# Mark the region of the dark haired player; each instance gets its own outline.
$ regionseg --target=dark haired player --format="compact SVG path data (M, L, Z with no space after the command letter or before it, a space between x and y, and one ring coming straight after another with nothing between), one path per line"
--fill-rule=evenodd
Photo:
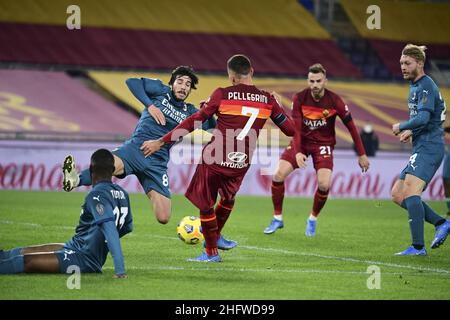
M141 147L147 157L195 129L196 125L206 120L217 114L217 126L212 139L203 149L201 162L198 166L186 193L186 197L199 209L202 229L205 239L205 252L189 261L220 262L221 258L218 252L218 241L222 241L221 232L234 206L236 194L250 165L253 153L256 147L258 136L267 119L271 118L274 122L285 134L290 136L294 135L294 128L290 120L284 113L281 107L272 95L255 87L252 80L253 70L249 59L243 55L234 55L228 61L227 66L229 79L233 86L216 89L199 112L191 116L159 140L147 141ZM236 242L227 240L227 250L236 246ZM216 201L219 193L221 198L217 206Z
M123 255L119 238L132 231L133 225L130 204L127 192L119 186L111 182L112 174L114 170L114 158L110 151L103 149L98 149L91 157L90 167L89 171L91 176L93 187L86 197L82 209L79 222L74 235L71 240L64 244L55 243L21 248L15 248L9 251L0 251L0 274L27 273L66 273L68 268L72 266L78 267L81 273L90 273L101 272L109 251L113 258L116 278L126 278Z
M153 204L153 210L157 220L164 225L169 221L171 213L171 195L167 171L170 149L174 144L168 144L151 157L145 158L140 148L144 141L161 138L185 119L198 111L193 105L185 102L192 89L196 89L198 78L191 67L180 66L173 70L168 86L163 84L160 79L136 78L127 79L126 83L132 93L145 107L133 134L123 145L113 151L115 169L113 175L122 178L131 174L136 175L146 194ZM92 185L88 170L84 170L78 176L72 155L67 155L63 165L64 180L63 185L64 191L69 191L78 186ZM215 120L211 119L203 124L204 131L215 127Z

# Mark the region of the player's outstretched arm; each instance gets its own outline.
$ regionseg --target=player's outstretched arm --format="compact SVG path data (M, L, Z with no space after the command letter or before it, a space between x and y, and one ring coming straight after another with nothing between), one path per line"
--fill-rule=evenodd
M145 90L143 80L136 78L130 78L126 80L126 83L129 89L134 96L146 107L147 107L153 104L150 98L147 94Z
M166 125L166 120L164 114L158 108L153 105L153 101L146 90L144 79L130 78L125 81L128 87L132 93L148 110L148 111L158 124L162 125ZM153 89L149 89L149 92L154 95L161 90ZM151 81L150 78L146 80ZM153 86L148 85L149 88Z
M407 121L400 123L394 124L392 129L394 134L396 134L396 135L402 131L406 130L410 130L418 128L427 124L430 119L430 112L427 110L420 110L416 116Z
M358 162L364 172L368 170L369 163L363 143L352 117L348 107L340 97L336 95L335 98L335 106L337 114L344 124L351 135L353 141L357 152L359 156Z
M270 96L271 100L270 102L272 105L272 111L271 116L270 116L272 120L280 129L285 135L290 136L294 136L295 132L295 128L292 119L287 116L283 110L282 106L280 104L276 98L273 94Z
M115 278L122 278L126 277L124 262L124 259L122 251L118 232L115 225L114 221L105 221L100 226L101 230L105 237L107 244L109 250L113 258L114 265L115 269Z
M436 98L435 91L433 87L430 83L424 83L422 86L422 90L418 90L417 98L418 102L417 109L417 115L413 118L411 118L407 121L397 124L393 124L393 133L396 135L402 131L407 130L411 130L419 128L427 124L431 117L431 112L433 112Z
M148 140L143 143L140 148L146 157L147 157L160 150L163 145L166 144L178 141L178 140L191 132L198 127L200 127L202 123L210 117L202 109L198 112L193 114L189 117L183 121L175 128L160 139L156 140Z
M198 127L200 127L202 123L213 116L217 111L219 107L222 96L222 89L218 88L213 93L211 96L199 111L193 114L183 121L176 127L171 131L158 140L149 140L144 142L140 148L146 157L147 157L156 152L165 144L166 144L178 141L178 140L191 132Z
M213 117L212 117L207 120L208 121L203 122L202 126L202 130L207 131L211 129L212 129L216 128L217 122L215 118Z
M281 113L274 119L273 120L274 122L286 136L293 137L295 134L295 128L293 120L283 113Z
M213 116L217 111L219 107L222 95L221 89L217 88L213 93L209 99L199 111L193 114L183 121L176 127L160 139L158 140L150 140L146 141L142 144L140 148L146 157L147 157L156 152L165 144L166 144L178 141L178 140L191 132L198 127L200 127L202 123Z
M368 159L367 155L363 154L365 155L360 155L358 159L358 163L362 171L363 172L367 172L369 168L370 164L370 163Z
M358 164L363 172L367 172L369 168L370 164L363 145L362 140L355 125L350 113L348 113L342 118L341 118L344 124L350 133L353 141L355 145L357 152L359 156L358 160Z
M205 131L207 131L216 127L217 123L215 118L214 117L210 117L210 118L203 122L201 129ZM190 115L191 115L198 112L200 110L192 106L192 110ZM200 102L200 109L204 108L206 105L205 101L201 101L203 102Z

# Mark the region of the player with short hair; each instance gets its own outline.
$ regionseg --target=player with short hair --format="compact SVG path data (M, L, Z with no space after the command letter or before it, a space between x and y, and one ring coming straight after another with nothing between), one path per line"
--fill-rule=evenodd
M436 84L424 71L424 66L426 57L425 53L426 47L409 44L404 47L400 60L401 69L404 79L410 81L410 86L408 100L410 119L401 123L397 123L392 126L393 133L400 136L400 141L405 143L412 139L413 149L407 165L400 174L392 189L392 198L394 202L408 211L409 223L412 239L412 245L402 252L396 253L396 255L427 255L424 242L424 220L436 227L435 236L431 244L432 249L436 248L443 244L450 230L450 222L440 216L421 200L421 195L441 164L445 150L442 123L445 119L445 103Z
M268 118L272 119L277 126L287 135L292 136L294 131L291 121L284 113L283 109L272 95L255 87L252 80L254 71L249 60L246 56L239 54L231 57L227 63L228 76L232 86L216 89L199 112L191 116L174 129L159 140L143 142L142 149L147 156L152 154L168 143L175 141L194 129L197 122L204 121L217 113L217 125L212 140L203 148L202 160L198 166L185 195L200 211L200 215L202 230L205 240L205 250L200 256L188 261L220 262L221 258L218 252L218 242L221 238L221 232L233 208L235 201L235 196L239 189L243 179L250 166L252 155L256 147L258 134ZM221 198L219 203L215 205L219 193ZM229 248L234 247L237 243L231 242Z
M92 154L90 164L90 171L93 187L86 197L82 209L78 226L72 239L64 244L57 243L11 249L10 251L0 251L0 274L25 273L66 273L69 267L74 266L78 267L81 273L90 273L101 272L109 251L113 258L116 278L126 278L124 259L119 238L133 231L133 223L129 198L127 192L119 186L111 182L112 174L114 170L114 158L110 151L101 148Z
M305 235L309 237L315 236L318 216L327 201L330 186L333 167L333 150L336 143L335 132L335 120L338 115L349 131L359 155L358 163L364 173L369 167L369 161L366 155L363 144L348 107L337 94L326 88L327 81L325 68L321 64L317 63L309 67L308 80L308 88L294 95L293 100L292 117L295 121L295 127L296 133L290 144L284 151L280 158L279 164L273 177L271 190L274 210L273 217L268 227L264 230L264 234L273 234L277 229L285 227L282 217L282 209L285 191L284 180L297 168L306 169L306 158L311 155L316 172L318 186L314 196L314 200L312 210L307 220Z
M167 168L171 147L175 144L167 144L158 152L146 159L139 148L144 141L151 139L157 139L163 136L185 119L198 111L194 105L185 102L192 89L196 89L198 78L191 67L185 66L180 66L173 70L168 86L163 84L160 79L136 78L127 79L126 83L130 90L135 96L145 106L138 123L131 137L121 146L113 150L115 170L113 175L120 178L133 174L137 177L145 192L152 203L155 216L160 223L167 224L171 215L171 195ZM86 186L91 184L88 170L83 170L79 176L75 167L73 155L68 155L65 160L63 166L64 181L63 185L64 191L69 191L78 186ZM215 120L211 119L203 124L204 131L215 127Z

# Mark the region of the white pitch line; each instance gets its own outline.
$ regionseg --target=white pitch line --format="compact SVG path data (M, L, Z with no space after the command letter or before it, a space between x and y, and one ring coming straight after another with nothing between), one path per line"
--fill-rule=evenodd
M277 269L267 268L263 269L253 268L225 268L203 267L191 267L169 266L150 267L142 266L127 266L127 269L132 270L145 270L152 271L156 270L167 271L207 271L230 272L236 273L237 272L242 272L263 273L267 272L286 273L311 273L334 274L353 274L367 275L368 273L364 271L352 271L330 270L308 269ZM428 273L412 273L390 272L382 272L382 275L391 275L414 276L428 276L432 274ZM104 270L114 270L114 267L105 267ZM196 264L202 264L201 262Z
M40 224L23 222L17 222L6 220L0 220L0 224L13 224L23 226L39 228L52 228L68 230L75 230L75 227L61 226L55 226L47 225L45 226Z
M15 222L7 220L1 220L0 223L5 224L13 224L26 226L33 227L42 227L42 225L33 223L21 222Z
M387 262L367 260L362 260L353 258L336 256L322 255L314 253L309 253L285 250L286 249L266 248L252 246L240 245L237 247L245 249L258 251L262 251L301 256L306 256L332 260L365 264L391 267L407 269L419 271L425 271L443 274L450 275L450 270L417 266L408 265L391 263ZM0 223L7 224L14 224L35 227L45 227L39 224L21 222L15 222L7 220L0 220ZM149 237L172 240L179 240L177 237L173 237L145 234ZM73 229L73 227L63 226L57 226L57 228L66 229ZM54 227L52 226L45 226L48 227Z
M303 256L308 256L325 259L336 260L347 262L361 263L363 264L384 266L408 269L419 271L426 271L430 272L446 274L450 275L450 270L407 265L376 261L355 259L355 258L333 256L323 255L312 253L299 252L273 248L263 248L254 246L238 245L239 248L241 248L258 251L264 251L277 253L294 255ZM162 236L158 235L147 235L147 236L155 238L175 240L180 240L175 237Z
M253 246L238 246L241 248L252 250L266 251L271 252L286 254L302 256L308 256L325 259L335 260L373 265L386 266L391 267L402 268L420 271L426 271L446 274L450 275L450 270L433 268L424 267L383 262L379 261L363 260L353 258L333 256L323 255L312 253L308 253L292 251L282 249L268 248L264 248Z

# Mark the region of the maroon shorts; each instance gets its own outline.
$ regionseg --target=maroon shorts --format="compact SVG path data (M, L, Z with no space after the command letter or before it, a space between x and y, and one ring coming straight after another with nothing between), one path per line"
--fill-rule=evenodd
M316 171L321 168L325 168L333 170L333 152L334 146L327 145L307 144L303 144L301 148L301 152L307 156L311 155L312 157L314 167ZM292 165L294 169L297 169L298 167L295 156L295 152L293 147L291 143L284 151L281 156L280 159L287 161Z
M185 195L194 205L202 211L208 210L214 206L216 202L218 193L223 200L233 200L239 189L245 175L240 175L236 177L229 177L219 173L220 172L215 171L209 166L205 164L199 164L196 169Z

